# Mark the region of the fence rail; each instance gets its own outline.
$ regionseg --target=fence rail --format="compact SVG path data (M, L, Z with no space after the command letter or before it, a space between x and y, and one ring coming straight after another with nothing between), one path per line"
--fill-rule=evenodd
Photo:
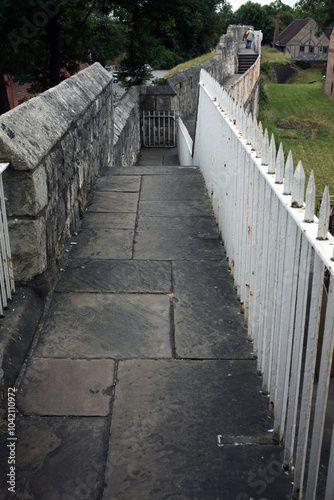
M0 163L0 256L1 254L0 263L0 289L1 293L0 308L0 316L4 316L4 310L7 306L8 302L7 301L12 299L12 295L15 291L14 277L10 246L8 231L8 227L5 203L2 175L3 173L9 165L9 163Z
M317 499L334 500L334 443L333 420L328 402L334 344L334 280L333 261L334 239L328 232L330 202L326 186L318 219L314 215L316 197L313 173L310 177L304 202L305 175L300 161L294 172L292 154L284 158L282 145L277 152L275 143L262 128L209 74L202 70L197 124L193 162L201 167L217 219L248 328L249 340L254 342L258 371L263 377L263 392L269 396L269 409L274 419L274 439L284 444L284 466L294 472L293 494L295 499ZM327 471L326 485L318 481L320 465L322 472ZM325 446L329 449L328 458L322 452Z

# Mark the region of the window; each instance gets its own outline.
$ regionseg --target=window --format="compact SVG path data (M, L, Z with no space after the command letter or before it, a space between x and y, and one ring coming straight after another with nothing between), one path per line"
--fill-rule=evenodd
M300 53L304 53L304 46L300 46Z
M323 52L324 54L328 53L328 47L323 47Z
M309 53L313 53L314 51L314 47L313 46L309 46Z

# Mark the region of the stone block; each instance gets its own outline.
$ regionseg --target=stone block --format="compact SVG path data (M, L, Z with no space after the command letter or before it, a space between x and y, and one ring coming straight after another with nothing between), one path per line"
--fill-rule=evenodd
M10 220L8 224L9 226L9 233L13 262L15 280L22 281L28 281L45 271L47 266L46 243L46 226L44 216L34 220Z
M7 199L6 204L6 208L8 216L29 216L34 217L47 205L48 201L47 174L43 165L30 174L26 172L20 172L16 171L11 168L7 169L4 174L4 183L5 195Z

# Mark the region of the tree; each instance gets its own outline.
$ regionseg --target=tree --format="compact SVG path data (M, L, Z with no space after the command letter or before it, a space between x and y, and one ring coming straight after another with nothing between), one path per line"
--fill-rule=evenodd
M320 31L326 28L330 27L334 25L334 0L301 0L295 5L298 15L303 18L310 17L315 18Z
M112 42L116 39L112 35L113 19L109 16L110 8L105 0L2 0L0 4L0 31L2 35L0 42L0 95L0 113L7 111L5 92L4 74L12 75L19 83L30 83L30 91L34 93L43 91L55 85L78 70L80 61L95 62L94 57L101 61L108 52L108 48L112 52ZM118 28L117 35L119 40L120 31Z
M248 25L253 25L255 29L259 29L262 30L263 36L263 44L272 44L275 27L277 12L280 14L280 32L291 23L297 16L295 10L289 6L284 4L281 0L276 0L268 5L262 6L249 0L237 10L235 14L235 21L238 23Z
M143 83L148 76L145 66L148 62L158 67L167 62L171 65L204 53L216 44L219 38L219 21L216 10L218 4L217 0L176 0L170 3L163 0L137 0L130 2L126 0L117 1L118 7L115 11L121 21L126 24L126 29L129 43L127 54L121 64L122 71L120 77L127 85Z

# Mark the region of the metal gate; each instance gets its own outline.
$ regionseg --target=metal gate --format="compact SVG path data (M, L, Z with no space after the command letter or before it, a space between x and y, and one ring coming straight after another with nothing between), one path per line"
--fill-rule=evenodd
M176 143L176 111L143 111L143 122L142 126L143 136L143 145L147 147L175 147Z

